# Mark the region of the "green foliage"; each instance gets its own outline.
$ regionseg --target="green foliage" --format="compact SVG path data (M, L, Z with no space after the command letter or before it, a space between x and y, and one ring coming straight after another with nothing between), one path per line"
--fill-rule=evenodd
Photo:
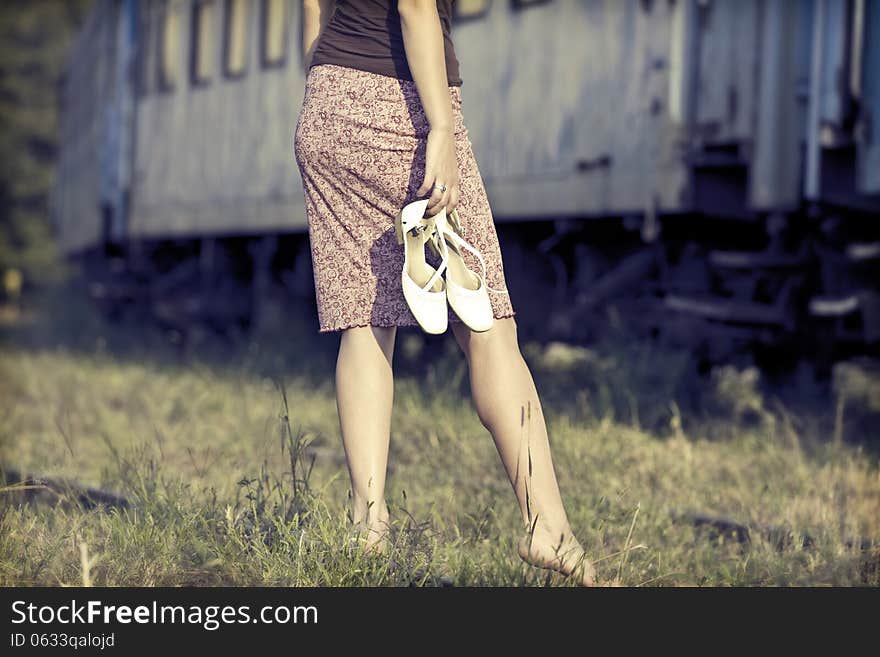
M0 271L13 266L23 272L25 286L42 285L57 281L63 274L56 250L48 215L48 205L58 147L58 92L67 50L77 29L93 0L7 0L0 4L0 137Z

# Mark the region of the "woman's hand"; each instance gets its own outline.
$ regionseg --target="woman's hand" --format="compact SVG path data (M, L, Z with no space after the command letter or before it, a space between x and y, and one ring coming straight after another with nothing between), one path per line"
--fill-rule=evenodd
M416 194L420 197L431 192L426 212L426 216L432 216L438 213L445 207L448 214L456 208L459 198L459 175L454 132L453 127L432 127L429 132L427 140L425 177ZM440 190L441 184L446 186L445 193Z

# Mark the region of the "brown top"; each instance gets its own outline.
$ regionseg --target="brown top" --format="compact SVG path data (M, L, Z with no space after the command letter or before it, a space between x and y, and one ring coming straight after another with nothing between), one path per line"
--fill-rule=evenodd
M337 0L334 13L325 27L314 50L310 66L327 63L340 65L409 80L413 79L407 60L403 41L401 23L396 0ZM448 86L461 86L462 81L459 75L459 67L450 34L453 0L436 0L443 33L447 80Z

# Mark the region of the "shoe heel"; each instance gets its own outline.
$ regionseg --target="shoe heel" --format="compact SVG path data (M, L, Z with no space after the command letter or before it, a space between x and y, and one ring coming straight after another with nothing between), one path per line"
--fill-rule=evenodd
M442 256L435 240L442 239L439 233L435 227L432 235L428 236L426 243L428 247L430 252L438 258L442 258Z
M437 247L431 239L427 243L430 250L432 254L438 258L442 257Z
M398 245L404 245L404 237L402 223L402 211L397 214L395 221L395 232Z
M458 212L457 208L452 211L452 212L447 214L447 218L452 227L459 236L461 236L462 232L461 226L459 221Z

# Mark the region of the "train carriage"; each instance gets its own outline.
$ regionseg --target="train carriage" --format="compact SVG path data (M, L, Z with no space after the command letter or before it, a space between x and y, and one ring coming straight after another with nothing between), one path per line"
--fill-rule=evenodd
M462 65L464 116L507 254L545 268L553 289L550 330L573 335L599 304L651 281L652 302L666 311L704 323L791 334L814 322L837 337L871 345L880 341L880 311L876 277L880 245L880 2L861 0L457 0L452 34ZM179 287L187 274L235 260L217 254L244 253L253 263L245 277L258 288L268 280L285 281L306 294L311 283L302 189L293 155L293 133L304 90L300 3L295 0L97 0L69 55L62 95L60 160L51 213L62 250L71 257L112 252L114 261L147 282L153 296ZM608 220L620 222L622 245L591 241Z

